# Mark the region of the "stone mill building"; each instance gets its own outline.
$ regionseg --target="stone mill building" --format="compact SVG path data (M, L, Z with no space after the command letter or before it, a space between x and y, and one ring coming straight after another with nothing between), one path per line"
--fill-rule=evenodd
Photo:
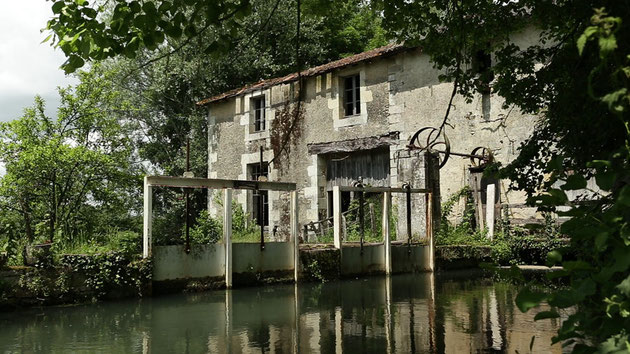
M208 178L252 180L264 176L271 181L296 182L299 190L299 207L301 224L325 219L331 215L332 201L331 189L335 185L353 185L360 175L364 183L373 186L400 186L404 183L415 183L414 188L427 187L430 183L422 171L409 171L411 165L402 160L411 156L407 146L412 135L424 127L439 127L442 123L454 84L439 82L439 73L422 49L393 44L302 71L303 86L300 91L298 73L266 80L205 99L197 104L207 108L209 142L208 147ZM478 93L469 104L460 96L455 97L448 124L443 128L450 141L451 151L470 153L475 147L485 147L491 151L495 159L505 164L517 156L517 148L535 127L537 117L524 115L503 105L503 100L490 92ZM452 155L439 172L439 186L434 186L443 200L469 183L471 160ZM286 223L283 219L283 196L265 193L262 219L270 234L275 229L282 229ZM242 192L234 197L248 213L258 219L260 198L254 198L251 192ZM522 196L507 192L509 181L499 181L497 199L505 203L523 202ZM283 142L288 131L291 137L286 144L287 152L270 164ZM208 209L216 215L220 209L210 196ZM301 93L300 112L296 111L296 101ZM426 182L411 181L419 174ZM527 34L515 37L526 42ZM349 196L345 196L344 204L348 203Z

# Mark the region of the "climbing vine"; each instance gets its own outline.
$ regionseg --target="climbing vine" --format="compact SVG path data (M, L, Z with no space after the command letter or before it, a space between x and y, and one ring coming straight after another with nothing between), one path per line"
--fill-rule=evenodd
M303 104L292 104L287 101L282 109L276 112L275 118L271 123L270 141L274 156L274 168L278 169L281 175L283 171L284 162L290 163L290 153L291 149L296 147L302 135L304 112Z

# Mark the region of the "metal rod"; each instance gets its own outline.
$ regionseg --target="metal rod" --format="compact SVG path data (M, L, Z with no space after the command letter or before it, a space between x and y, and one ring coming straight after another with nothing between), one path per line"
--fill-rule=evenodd
M457 156L463 157L474 158L482 159L482 160L487 158L487 156L474 154L470 154L455 152L448 152L443 150L431 149L432 152L435 152L443 154L449 153L447 154ZM425 150L425 148L420 148L415 146L409 145L407 147L412 149L413 150Z
M186 222L185 231L185 251L188 255L191 251L190 238L190 209L189 211L190 206L189 189L184 187L185 199L185 224ZM190 140L187 136L186 145L186 172L189 172L190 168Z

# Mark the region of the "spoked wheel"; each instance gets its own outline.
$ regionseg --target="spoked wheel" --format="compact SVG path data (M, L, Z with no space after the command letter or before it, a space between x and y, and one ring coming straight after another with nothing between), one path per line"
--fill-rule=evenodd
M491 150L489 148L480 146L472 150L471 154L470 159L472 166L480 168L485 167L494 161L494 157Z

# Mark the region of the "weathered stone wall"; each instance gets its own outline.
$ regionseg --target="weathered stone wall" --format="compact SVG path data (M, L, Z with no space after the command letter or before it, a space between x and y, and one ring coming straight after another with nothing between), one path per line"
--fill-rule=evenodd
M399 174L399 154L406 149L409 138L418 130L426 126L439 127L442 122L452 90L452 83L439 83L439 72L433 68L428 56L416 49L403 52L394 56L348 66L336 71L305 79L303 98L303 115L298 116L299 142L289 144L289 151L282 159L282 163L271 165L270 180L296 182L299 190L299 217L302 222L315 221L326 216L328 204L326 190L326 160L321 156L309 154L308 144L340 141L378 136L399 131L399 141L389 146L390 160L390 186L401 186L407 178ZM289 100L295 99L298 83L278 85L211 104L209 110L209 178L247 179L247 164L259 162L259 146L263 147L264 161L270 161L273 157L271 127ZM516 157L519 144L531 133L537 120L535 116L525 115L510 107L504 108L502 99L494 94L478 94L468 104L461 96L456 96L445 131L450 139L452 151L470 153L476 146L485 146L493 151L496 159L505 164ZM446 198L468 184L468 159L452 156L445 167L440 170L440 195ZM343 76L359 74L361 86L361 115L343 118L340 91ZM249 106L252 97L265 96L268 107L266 111L267 130L258 134L251 131L252 114ZM281 219L284 206L289 200L278 193L270 193L270 231L274 225L287 226ZM503 180L500 193L503 202L518 203L523 201L522 195L507 192L508 182ZM241 192L234 197L244 206L251 205L251 193ZM514 42L526 42L531 39L531 33L525 32L514 36ZM218 212L210 200L210 211Z

